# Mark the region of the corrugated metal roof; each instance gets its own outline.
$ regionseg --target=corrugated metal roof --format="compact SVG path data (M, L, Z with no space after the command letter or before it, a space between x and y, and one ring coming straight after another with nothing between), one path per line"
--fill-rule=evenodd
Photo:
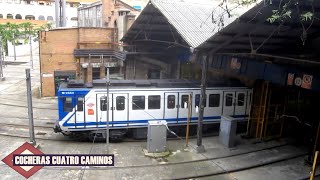
M169 24L171 24L186 42L189 46L195 48L197 47L224 27L229 24L233 21L247 9L242 8L238 8L230 13L236 15L228 18L228 13L224 9L225 7L218 6L222 1L214 0L151 0L147 6L142 12L136 21L133 25L134 29L138 29L143 30L144 27L148 26L147 22L151 19L155 23L156 19L152 14L154 12L159 11L163 16ZM129 29L128 34L125 35L124 39L129 38L129 36L137 33ZM160 27L164 23L159 24L159 28L152 28L155 30L163 29L164 28L169 28L164 26ZM157 27L157 24L153 24L153 27Z
M216 24L212 23L211 15L214 7L218 5L215 1L204 1L200 2L192 1L153 0L151 0L152 4L165 16L170 24L175 27L178 32L188 44L192 47L196 47L213 35L216 31ZM222 10L219 7L218 10Z

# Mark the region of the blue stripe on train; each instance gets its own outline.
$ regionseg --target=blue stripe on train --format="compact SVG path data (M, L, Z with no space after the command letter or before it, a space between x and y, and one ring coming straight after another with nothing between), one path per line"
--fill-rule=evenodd
M95 126L106 125L106 122L95 122L77 123L68 123L68 122L71 118L74 115L71 115L63 125L63 126L67 127L76 126ZM110 121L109 123L110 125L123 124L142 124L147 125L147 124L149 120L128 120L126 121ZM185 123L186 120L187 122L187 118L170 118L166 119L152 119L155 120L165 120L169 123L176 123L174 122L181 123ZM221 116L209 116L202 118L207 121L212 120L216 121L221 119ZM238 116L234 116L234 118L238 118L247 117L247 115L236 115ZM193 117L192 116L191 121L195 121L198 120L198 117ZM121 126L116 126L119 127ZM125 125L124 127L126 127Z

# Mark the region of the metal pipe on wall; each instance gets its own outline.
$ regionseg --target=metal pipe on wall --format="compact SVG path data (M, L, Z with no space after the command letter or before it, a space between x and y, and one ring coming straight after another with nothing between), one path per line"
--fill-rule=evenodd
M66 0L61 0L62 4L61 6L62 6L61 10L62 12L61 15L62 13L61 23L62 23L61 27L66 27Z
M60 3L59 0L55 0L55 19L56 27L60 27L60 21L59 14L60 10L59 12L59 7Z

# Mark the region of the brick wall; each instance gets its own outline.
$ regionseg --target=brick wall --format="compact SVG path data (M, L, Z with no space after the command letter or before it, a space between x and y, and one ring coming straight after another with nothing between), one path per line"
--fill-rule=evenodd
M72 28L68 29L57 29L48 31L44 31L40 32L40 51L41 83L41 97L50 97L55 96L54 77L54 71L75 71L77 74L77 78L80 70L78 63L80 61L73 56L74 49L81 48L111 48L112 42L114 35L114 29L98 28Z

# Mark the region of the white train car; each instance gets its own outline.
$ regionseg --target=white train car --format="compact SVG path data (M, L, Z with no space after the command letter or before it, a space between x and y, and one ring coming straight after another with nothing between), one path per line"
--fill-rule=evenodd
M198 113L200 98L200 83L195 81L179 80L121 80L111 81L108 95L105 81L94 81L96 82L89 86L82 83L76 83L62 84L58 92L59 119L56 124L55 131L67 134L84 133L101 137L104 137L104 133L107 123L107 114L109 115L108 122L111 132L110 137L118 138L127 132L128 129L133 128L137 129L147 126L149 120L166 120L169 126L185 126L187 121L188 111L189 96L191 96L191 113L190 124L197 124L199 113ZM209 82L206 91L206 97L203 120L204 124L216 123L220 121L222 115L231 116L238 119L244 120L248 117L250 109L252 93L251 89L243 86L239 83L231 82ZM109 108L106 107L109 101Z

